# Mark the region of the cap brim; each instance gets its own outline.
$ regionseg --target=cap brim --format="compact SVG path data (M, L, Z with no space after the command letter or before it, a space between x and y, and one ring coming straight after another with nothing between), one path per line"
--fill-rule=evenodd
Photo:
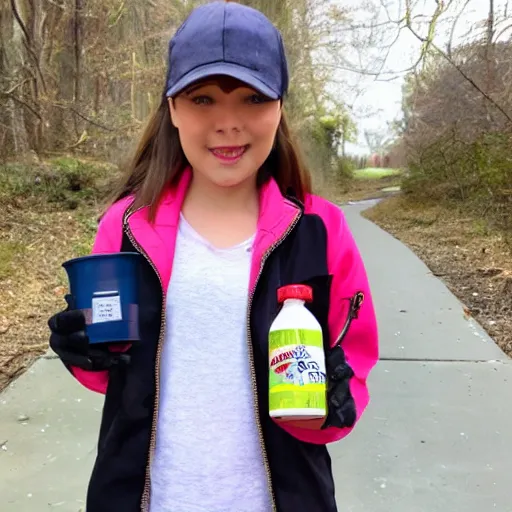
M232 77L243 82L269 98L276 100L282 97L278 92L269 87L256 76L254 71L244 67L223 62L218 62L199 67L191 71L165 92L167 97L173 97L194 83L209 77L220 75Z

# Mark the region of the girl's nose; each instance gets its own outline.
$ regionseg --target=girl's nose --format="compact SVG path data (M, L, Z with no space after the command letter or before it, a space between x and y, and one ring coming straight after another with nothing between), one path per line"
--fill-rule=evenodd
M216 121L216 131L222 133L226 133L239 132L243 130L244 123L242 117L239 112L235 109L225 108L220 112Z

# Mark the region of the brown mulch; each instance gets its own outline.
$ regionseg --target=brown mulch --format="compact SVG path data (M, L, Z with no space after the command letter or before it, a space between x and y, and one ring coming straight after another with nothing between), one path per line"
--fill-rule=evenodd
M415 204L402 195L385 200L363 214L411 248L427 265L435 275L442 279L465 306L465 314L473 316L504 351L512 357L512 247L508 245L503 232L489 228L482 218L458 210L458 208L438 205Z
M48 317L65 307L63 296L66 292L67 279L61 265L64 260L89 253L96 226L96 208L90 207L69 211L50 211L46 208L25 208L8 205L0 218L0 390L22 373L37 358L48 350ZM512 356L512 251L501 233L486 229L481 219L438 205L414 205L401 196L387 199L363 214L408 245L451 290L466 306L466 314L473 316L508 354ZM339 203L386 196L380 189L398 184L397 176L374 180L356 180L331 199Z
M375 179L356 179L342 185L338 189L334 195L331 190L325 191L327 196L334 202L338 204L343 204L352 201L359 201L380 198L397 194L394 192L388 192L381 190L391 187L400 186L401 176L397 175L395 176L387 176Z
M63 211L27 210L7 205L6 211L0 218L0 256L2 263L0 270L0 390L20 374L39 356L43 355L48 349L49 331L47 325L48 317L65 307L63 297L67 289L67 278L60 264L69 258L85 254L90 250L91 236L94 226L94 217L92 209L88 210Z

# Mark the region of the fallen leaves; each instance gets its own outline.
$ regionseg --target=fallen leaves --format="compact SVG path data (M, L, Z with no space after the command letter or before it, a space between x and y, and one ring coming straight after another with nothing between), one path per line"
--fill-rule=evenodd
M512 249L503 242L506 238L502 233L496 232L483 233L475 228L475 219L439 204L433 205L416 205L407 201L403 196L386 200L363 214L407 245L423 260L436 276L442 279L463 304L463 315L466 320L473 318L483 326L489 334L506 353L512 356ZM432 223L432 219L439 219Z
M0 335L4 334L9 330L10 326L10 324L7 318L3 316L1 316L0 319Z
M91 242L91 231L84 224L97 216L93 208L72 211L38 212L27 208L20 210L14 208L7 211L1 220L0 240L9 240L24 246L26 250L22 253L18 254L10 267L9 274L4 279L0 278L0 371L0 390L26 370L36 358L46 353L48 346L49 332L46 320L57 311L62 310L65 305L63 298L67 291L65 271L61 267L62 262L72 257L80 255L80 251L89 250Z
M55 288L54 288L53 292L55 296L59 297L63 297L66 295L67 291L67 287L63 286L59 286Z

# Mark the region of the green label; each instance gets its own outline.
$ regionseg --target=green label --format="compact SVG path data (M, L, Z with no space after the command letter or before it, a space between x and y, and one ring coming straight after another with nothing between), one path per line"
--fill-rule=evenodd
M326 409L326 389L325 360L322 333L318 331L302 329L288 329L269 332L269 405L270 411L292 409Z

